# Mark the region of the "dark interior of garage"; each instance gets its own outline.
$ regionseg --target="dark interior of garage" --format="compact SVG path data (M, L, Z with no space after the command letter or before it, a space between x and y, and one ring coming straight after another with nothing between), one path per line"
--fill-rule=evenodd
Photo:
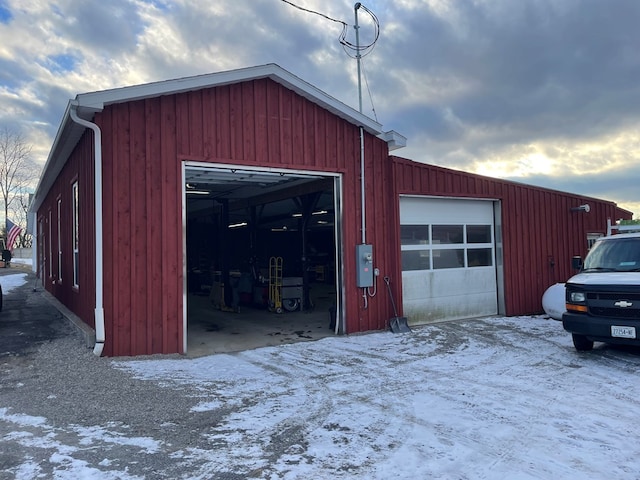
M315 176L276 172L256 172L241 170L203 168L186 170L185 192L187 211L186 235L187 265L187 351L190 355L238 351L256 347L316 339L334 334L336 311L336 205L334 179Z

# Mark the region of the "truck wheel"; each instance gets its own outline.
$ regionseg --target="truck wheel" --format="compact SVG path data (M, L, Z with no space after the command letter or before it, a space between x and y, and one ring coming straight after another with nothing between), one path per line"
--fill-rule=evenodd
M579 351L589 351L593 349L594 343L593 341L582 335L576 334L572 334L573 343L576 350Z

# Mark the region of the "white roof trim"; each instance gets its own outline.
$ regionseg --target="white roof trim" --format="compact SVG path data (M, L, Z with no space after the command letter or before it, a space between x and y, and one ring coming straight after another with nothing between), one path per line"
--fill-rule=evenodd
M387 143L389 148L389 151L393 151L407 146L407 138L397 132L393 130L391 130L378 135L378 137Z
M358 126L362 126L371 134L378 135L382 133L382 126L373 120L275 64L265 65L164 81L81 94L76 97L80 110L100 111L107 105L144 99L226 85L262 78L269 78L348 121Z

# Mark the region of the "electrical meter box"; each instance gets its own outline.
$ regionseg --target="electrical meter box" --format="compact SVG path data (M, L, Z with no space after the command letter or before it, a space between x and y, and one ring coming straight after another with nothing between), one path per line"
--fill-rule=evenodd
M357 264L356 266L357 286L360 288L372 287L373 285L374 272L373 261L373 249L372 245L366 244L356 245L356 260Z

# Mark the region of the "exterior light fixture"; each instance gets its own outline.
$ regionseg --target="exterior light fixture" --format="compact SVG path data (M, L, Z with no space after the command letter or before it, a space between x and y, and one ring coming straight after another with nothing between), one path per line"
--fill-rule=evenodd
M586 213L589 213L590 211L590 205L588 204L584 204L577 207L573 207L572 206L571 211L582 211Z

